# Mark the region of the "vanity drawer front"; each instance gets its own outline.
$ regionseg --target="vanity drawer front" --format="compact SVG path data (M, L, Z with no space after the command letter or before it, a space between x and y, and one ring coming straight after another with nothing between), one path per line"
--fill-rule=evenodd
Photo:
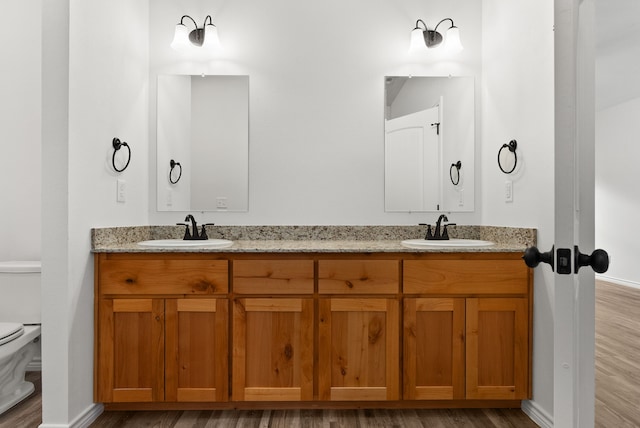
M99 268L100 294L157 294L207 295L216 294L223 294L228 292L228 260L183 260L161 259L147 259L143 260L101 260Z
M235 293L242 294L314 294L314 260L282 260L268 259L266 260L234 260L233 265L233 289Z
M400 260L319 260L319 266L318 281L319 293L326 294L394 294L399 292L400 266Z
M505 260L467 260L405 260L403 267L403 292L409 294L435 294L458 295L491 294L528 294L530 271L521 259Z

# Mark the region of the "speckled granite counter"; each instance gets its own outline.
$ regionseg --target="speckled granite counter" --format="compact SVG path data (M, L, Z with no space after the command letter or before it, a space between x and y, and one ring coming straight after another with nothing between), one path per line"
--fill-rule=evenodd
M423 238L425 233L424 226L214 226L207 229L209 237L233 240L233 246L224 248L192 247L141 247L136 242L155 239L180 239L184 233L184 226L140 226L134 227L99 228L91 230L92 248L93 253L141 252L146 253L186 252L261 253L365 253L373 252L386 253L445 252L523 252L527 247L536 244L536 230L527 228L514 228L487 226L449 226L450 238L480 239L495 242L493 246L475 247L440 247L436 246L423 249L406 248L400 244L401 240Z

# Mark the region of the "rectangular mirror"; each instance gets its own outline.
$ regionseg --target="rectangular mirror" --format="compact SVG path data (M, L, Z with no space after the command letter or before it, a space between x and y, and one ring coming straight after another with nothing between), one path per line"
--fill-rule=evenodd
M470 77L428 77L386 76L385 84L385 212L461 212L474 210L475 108L474 99L474 79Z
M249 76L220 75L216 76L158 75L157 88L157 210L162 211L248 211L249 81Z

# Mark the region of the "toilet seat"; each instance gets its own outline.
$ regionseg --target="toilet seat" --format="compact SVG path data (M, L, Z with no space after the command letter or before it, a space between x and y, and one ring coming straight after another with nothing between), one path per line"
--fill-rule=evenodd
M0 322L0 346L5 344L21 336L24 332L24 326L19 323L14 323Z

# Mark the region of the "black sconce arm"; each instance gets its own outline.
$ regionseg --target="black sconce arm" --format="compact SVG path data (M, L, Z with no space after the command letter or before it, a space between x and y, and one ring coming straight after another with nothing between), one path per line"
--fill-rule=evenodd
M437 27L438 29L439 25L448 20L449 21L451 22L451 27L449 28L455 27L454 21L450 18L444 18L438 23L434 29L434 31L438 32L437 31Z

